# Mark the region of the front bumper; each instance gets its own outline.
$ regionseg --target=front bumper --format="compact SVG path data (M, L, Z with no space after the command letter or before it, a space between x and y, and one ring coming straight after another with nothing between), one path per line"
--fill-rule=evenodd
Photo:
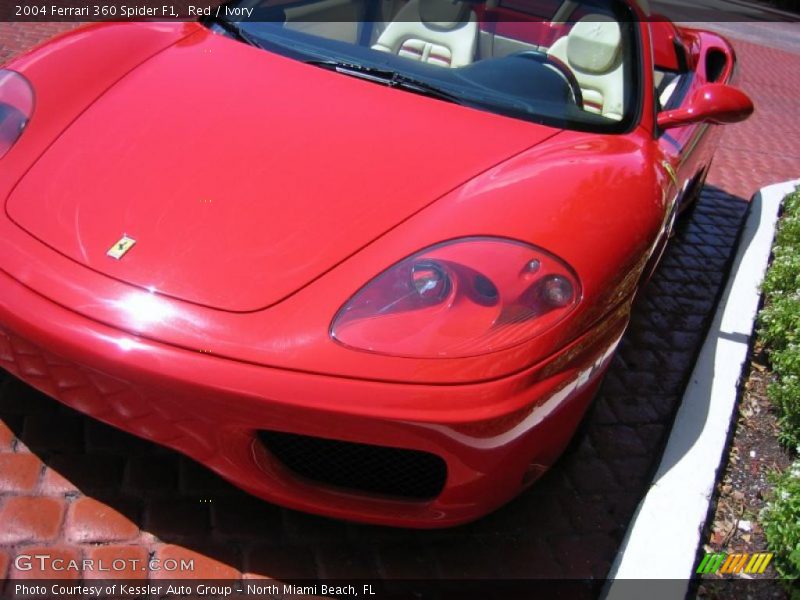
M505 503L544 472L563 450L589 403L627 323L628 302L584 336L543 362L505 378L465 385L431 385L390 383L320 375L243 363L182 349L128 334L81 316L44 298L0 271L0 366L45 393L83 413L141 437L183 452L252 494L287 507L344 519L400 526L445 527L473 520ZM261 443L258 432L263 430L420 451L440 457L447 467L443 490L432 500L407 500L321 484L296 475Z

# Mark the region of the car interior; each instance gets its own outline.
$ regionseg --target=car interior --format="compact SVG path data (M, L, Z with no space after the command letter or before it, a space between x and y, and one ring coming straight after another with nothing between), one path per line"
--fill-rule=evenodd
M257 13L279 9L281 26L287 30L363 47L427 65L451 69L460 69L482 61L513 56L524 56L538 61L568 80L573 91L572 95L581 110L614 121L623 120L626 86L622 29L619 21L608 9L609 3L600 1L546 0L247 0L238 5L254 7ZM656 66L655 83L660 104L666 108L679 86L681 61L668 60L666 66ZM662 27L654 27L653 34L669 37L670 31ZM646 0L637 0L645 13L651 14Z
M594 13L584 14L571 23L580 9L586 12L585 6L576 2L535 2L496 0L479 3L457 0L380 0L379 17L369 34L371 48L412 60L450 68L464 67L476 61L502 57L524 52L545 54L551 62L577 82L581 92L583 110L615 120L622 120L624 91L620 25L609 15ZM285 9L286 19L284 27L355 44L359 42L357 29L352 22L303 22L313 13L319 20L322 3L332 9L346 0L324 0L314 5L320 12L308 13L309 6ZM359 11L355 4L352 9L354 16ZM510 17L513 11L514 20L500 21Z

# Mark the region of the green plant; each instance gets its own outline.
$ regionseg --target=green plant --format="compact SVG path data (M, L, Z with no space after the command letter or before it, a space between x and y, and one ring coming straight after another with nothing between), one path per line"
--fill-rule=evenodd
M781 474L775 474L772 479L774 486L772 498L761 514L761 520L770 550L775 553L774 567L781 577L791 580L800 579L800 460L796 460L791 467Z
M784 211L777 231L773 249L773 259L762 286L766 301L765 306L759 315L759 334L768 353L775 377L767 392L778 410L781 429L779 436L781 442L792 447L800 446L800 191L796 191L784 199Z
M774 377L768 388L768 394L779 414L779 442L800 450L800 190L784 198L783 212L773 247L773 259L762 286L765 297L765 306L759 315L759 334L768 353ZM800 577L800 460L796 460L790 468L773 476L774 489L760 519L763 526L769 549L775 554L774 565L779 575L793 582ZM792 587L792 599L797 591Z
M774 352L782 350L793 343L799 341L800 331L800 298L796 296L790 296L774 292L767 295L769 303L761 312L759 318L761 328L759 332L762 340L770 352L770 357L772 360Z
M800 379L795 377L782 378L769 386L768 396L778 408L779 412L778 420L780 428L778 438L782 444L789 446L800 444L800 406Z

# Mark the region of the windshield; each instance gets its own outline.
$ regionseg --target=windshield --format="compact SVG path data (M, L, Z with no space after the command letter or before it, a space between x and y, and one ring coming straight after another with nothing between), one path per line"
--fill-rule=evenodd
M251 44L320 67L449 102L563 128L610 133L628 131L637 116L639 103L638 28L632 11L624 2L612 0L495 0L475 1L451 0L236 0L220 7L218 15L206 21L211 28Z

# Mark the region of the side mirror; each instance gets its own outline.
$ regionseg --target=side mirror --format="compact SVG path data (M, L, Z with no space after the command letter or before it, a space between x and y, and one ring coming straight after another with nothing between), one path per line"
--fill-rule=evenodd
M752 113L754 109L753 103L745 93L734 87L717 83L711 83L700 86L696 89L683 107L659 113L657 120L658 126L662 129L666 129L703 122L718 124L736 123L747 119Z

